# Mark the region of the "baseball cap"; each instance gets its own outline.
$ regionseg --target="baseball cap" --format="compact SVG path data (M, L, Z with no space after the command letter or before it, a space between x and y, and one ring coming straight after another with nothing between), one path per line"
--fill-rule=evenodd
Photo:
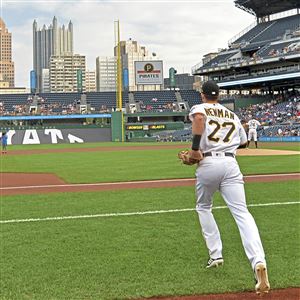
M218 96L219 94L219 88L215 81L209 80L211 81L206 81L202 86L202 93L208 96Z

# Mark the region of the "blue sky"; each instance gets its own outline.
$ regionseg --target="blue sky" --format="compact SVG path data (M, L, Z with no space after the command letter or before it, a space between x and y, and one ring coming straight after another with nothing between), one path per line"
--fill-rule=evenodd
M255 21L254 17L235 7L232 0L161 0L147 0L141 1L127 0L81 0L73 1L47 0L43 1L39 0L2 0L1 15L13 37L13 58L15 65L16 86L29 86L29 73L32 68L32 23L35 18L39 27L51 24L54 14L58 19L59 25L66 24L72 19L74 27L74 52L79 54L86 55L88 69L95 69L95 61L97 56L109 56L113 54L114 40L114 21L120 18L121 28L121 39L134 39L149 49L149 51L157 53L158 57L164 61L165 75L169 67L174 67L180 72L191 72L192 66L200 62L204 54L226 47L228 40Z

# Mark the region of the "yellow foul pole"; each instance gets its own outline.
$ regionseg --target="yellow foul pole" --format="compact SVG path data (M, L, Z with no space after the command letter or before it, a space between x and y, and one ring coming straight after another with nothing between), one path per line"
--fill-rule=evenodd
M117 76L116 101L116 106L118 111L122 112L122 143L124 140L124 119L122 109L122 66L121 53L120 34L120 27L119 20L117 20L115 26L116 24L115 30L117 49L116 53L117 59Z
M117 22L117 101L118 105L117 106L120 111L122 110L122 67L121 54L120 35L120 28L119 19Z

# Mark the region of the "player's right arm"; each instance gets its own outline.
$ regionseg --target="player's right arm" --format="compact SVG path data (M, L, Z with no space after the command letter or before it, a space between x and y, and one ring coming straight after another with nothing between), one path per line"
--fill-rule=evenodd
M192 134L195 135L202 135L204 131L205 127L205 116L201 113L197 113L193 115L192 130Z
M192 108L189 117L192 122L192 131L193 137L192 144L191 157L195 158L196 159L201 157L201 154L199 150L200 146L201 135L202 135L205 129L205 122L206 118L203 112L203 107L202 109L201 105L197 105L193 107Z

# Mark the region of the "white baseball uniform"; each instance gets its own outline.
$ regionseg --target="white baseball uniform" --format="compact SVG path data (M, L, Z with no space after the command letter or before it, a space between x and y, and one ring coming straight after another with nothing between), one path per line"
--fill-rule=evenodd
M193 114L200 113L206 116L205 125L205 129L201 137L200 146L202 153L210 153L212 156L207 156L200 162L196 172L196 193L197 199L196 208L201 226L203 235L211 258L216 259L222 257L222 243L219 231L212 212L212 198L214 193L219 190L227 205L237 224L246 254L251 264L252 268L259 262L265 263L265 256L259 233L255 222L246 205L243 176L240 171L238 164L235 158L236 149L242 144L247 143L247 137L245 131L236 115L225 107L220 104L203 103L203 104L192 106L189 117L193 122Z
M260 122L254 119L252 119L246 124L249 126L248 137L248 141L251 141L253 139L256 143L257 139L257 130L258 126L262 125L260 123Z

